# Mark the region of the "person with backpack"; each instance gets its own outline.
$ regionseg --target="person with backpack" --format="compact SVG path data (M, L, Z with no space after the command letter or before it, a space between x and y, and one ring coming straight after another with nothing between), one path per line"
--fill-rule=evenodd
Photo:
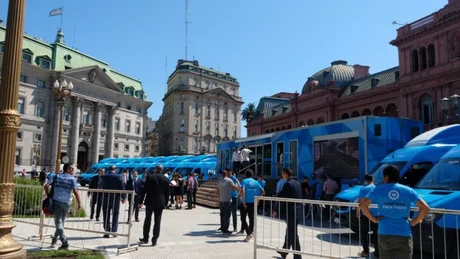
M57 242L58 237L62 244L59 250L68 249L68 240L64 233L64 225L66 217L70 209L72 202L72 191L76 198L79 211L81 208L81 201L79 193L77 189L77 183L75 178L73 175L74 167L70 164L66 163L63 167L63 173L55 175L50 181L44 185L45 194L48 196L51 201L52 207L51 211L54 213L54 217L56 229L51 244L53 247Z

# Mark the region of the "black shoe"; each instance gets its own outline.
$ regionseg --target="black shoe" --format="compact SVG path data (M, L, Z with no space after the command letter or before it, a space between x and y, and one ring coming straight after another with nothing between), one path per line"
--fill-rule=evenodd
M218 230L219 232L221 230L221 226Z
M152 246L157 246L157 240L152 240Z
M232 234L232 232L227 230L221 232L224 234Z
M58 248L58 250L68 250L69 245L67 244L69 243L64 243L66 244L62 244L61 247Z
M287 254L282 252L276 252L284 259L288 258L287 257Z
M53 237L51 242L51 246L54 247L55 246L57 242L57 238Z
M137 222L141 221L139 219L135 219L136 223Z
M148 243L148 239L143 238L139 238L139 241L144 244L147 244Z
M111 237L107 234L103 235L103 238L107 238Z
M96 218L96 221L100 221L100 219L98 218Z
M240 230L237 234L244 234L246 232L244 230Z
M93 220L93 216L90 216L90 220Z

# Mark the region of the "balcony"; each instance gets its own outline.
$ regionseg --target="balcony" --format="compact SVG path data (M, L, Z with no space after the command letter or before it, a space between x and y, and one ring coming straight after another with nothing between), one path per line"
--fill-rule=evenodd
M200 135L200 131L195 131L191 134L196 135Z
M228 121L228 118L224 118L223 121L225 123L229 122Z
M215 117L214 121L215 120L216 121L220 121L220 117Z

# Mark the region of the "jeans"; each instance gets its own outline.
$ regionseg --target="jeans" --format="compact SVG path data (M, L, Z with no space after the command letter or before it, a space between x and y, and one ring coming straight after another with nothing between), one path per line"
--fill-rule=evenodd
M220 215L221 231L225 232L228 231L229 226L230 222L231 208L231 202L220 202Z
M233 223L233 226L236 231L237 228L237 216L238 202L238 198L232 198L231 210L231 214Z
M66 217L70 209L70 205L68 203L64 203L59 201L53 200L54 212L54 216L55 224L56 228L54 236L55 239L59 238L62 244L64 245L68 243L67 238L64 234L64 225Z

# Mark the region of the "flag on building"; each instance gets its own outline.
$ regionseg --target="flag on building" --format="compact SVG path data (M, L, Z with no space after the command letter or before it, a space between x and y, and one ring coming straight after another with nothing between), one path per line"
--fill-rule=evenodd
M63 8L61 7L62 8L54 9L52 10L49 15L50 17L53 16L58 16L63 14Z

